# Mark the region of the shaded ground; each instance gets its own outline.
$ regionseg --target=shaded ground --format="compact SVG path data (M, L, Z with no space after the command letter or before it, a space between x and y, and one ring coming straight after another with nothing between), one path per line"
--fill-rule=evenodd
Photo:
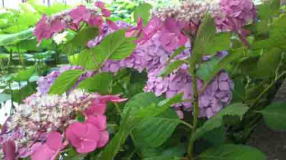
M267 156L267 160L286 160L286 132L279 132L273 131L265 126L263 121L260 121L261 124L256 128L249 141L248 144L257 148L264 152Z
M286 160L286 132L282 132L274 131L265 126L263 120L262 120L251 136L249 140L248 144L254 146L262 151L267 154L268 159L266 160ZM282 101L286 102L286 80L284 80L284 81L277 93L273 101Z

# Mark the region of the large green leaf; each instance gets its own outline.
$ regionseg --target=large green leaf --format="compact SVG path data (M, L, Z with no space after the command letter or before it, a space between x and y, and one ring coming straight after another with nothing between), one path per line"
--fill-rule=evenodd
M31 67L26 69L21 70L14 75L12 79L19 82L22 81L28 81L30 78L35 72L35 67Z
M64 72L55 80L55 81L51 87L49 91L49 94L62 94L68 90L76 83L78 79L84 72L85 71L79 70L69 70Z
M168 75L177 69L186 62L182 60L177 60L173 62L172 62L166 66L162 72L161 71L160 76L163 76L164 77Z
M227 50L231 47L231 33L229 32L223 32L225 33L220 33L216 34L212 41L211 41L209 45L205 46L208 48L206 48L206 52L204 53L213 54L214 54L218 52L218 51L222 51Z
M199 63L197 62L201 59L202 55L207 53L207 48L211 46L213 42L216 32L216 28L214 20L210 15L206 15L203 20L203 21L198 30L197 35L195 39L192 53L192 57L190 60L191 66L194 66L194 64Z
M223 124L223 120L224 116L237 116L241 119L248 109L249 108L245 105L240 103L235 103L226 107L216 115L207 121L199 128L198 128L194 134L195 134L192 139L192 141L194 141L198 139L206 133L222 126Z
M146 119L156 116L157 116L169 109L170 104L177 103L182 96L182 95L163 101L160 102L160 99L153 94L151 93L140 93L131 98L126 104L123 111L121 123L118 133L115 135L107 146L98 157L100 159L108 160L112 160L116 155L119 151L121 146L125 141L128 136L132 131L135 128Z
M92 70L96 68L97 64L95 58L96 57L92 54L92 50L88 49L84 49L86 50L82 50L80 53L72 55L68 57L69 61L72 65L81 66L85 68L85 69Z
M134 38L129 38L125 37L125 31L123 30L119 30L113 33L112 33L105 37L101 43L92 49L94 54L96 58L96 62L99 64L101 64L107 60L110 59L114 60L118 60L123 59L127 57L132 53L136 46L135 41L134 43Z
M84 48L87 48L87 44L89 40L91 40L97 36L98 34L98 29L94 27L86 27L77 32L75 36L72 39L62 46L63 51L69 54L73 54Z
M210 149L206 151L199 155L199 159L202 160L266 160L266 156L262 152L255 148L249 146L243 145L226 144L224 145L218 146Z
M274 15L278 14L279 13L280 5L280 0L268 0L270 1L265 1L265 2L258 6L258 16L262 19L266 19L270 18Z
M147 24L150 17L151 13L152 6L150 4L146 3L143 3L141 4L137 7L135 9L133 15L134 20L136 21L139 19L137 18L142 18L142 19L145 25L146 24Z
M273 103L266 107L264 110L260 111L260 114L261 112L263 116L267 126L275 130L286 130L286 122L285 124L286 118L286 103L282 102L275 102L277 103Z
M211 82L211 81L217 74L219 72L224 69L227 69L231 63L232 62L235 60L239 59L243 54L243 49L234 49L236 50L232 50L229 54L222 58L214 58L207 62L205 62L201 64L199 69L198 69L197 73L200 79L204 80L204 84L207 85Z
M136 140L139 145L146 147L157 147L163 144L173 133L178 124L180 124L180 121L176 113L171 108L162 114L161 115L154 117L148 118L143 121L137 125L133 133Z
M282 50L278 48L272 48L272 49L264 51L263 55L259 58L257 65L257 69L256 74L257 76L265 78L275 76L276 70L279 65L279 63L281 59L282 54Z
M25 40L33 37L33 30L35 29L31 28L17 33L11 34L5 34L0 35L0 46L12 45L17 43L23 40Z
M105 73L100 73L93 76L84 80L79 83L78 88L84 89L88 91L95 92L97 92L101 94L108 94L110 90L112 83L112 79L113 77L111 73L103 72Z

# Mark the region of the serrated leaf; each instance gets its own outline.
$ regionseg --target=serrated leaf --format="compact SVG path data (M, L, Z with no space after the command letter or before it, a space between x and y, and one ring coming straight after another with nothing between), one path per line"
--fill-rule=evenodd
M182 46L178 48L173 52L168 60L167 64L169 64L171 60L175 58L176 56L180 54L185 50L186 50L186 47L184 46Z
M79 70L69 70L64 72L58 77L57 78L51 87L49 91L49 94L62 94L67 91L76 83L78 79L84 72L85 71Z
M76 34L72 39L62 46L61 46L64 52L68 54L73 54L84 48L87 48L87 45L88 41L94 39L98 34L98 29L94 27L86 27L88 28L84 28L76 33Z
M93 92L97 92L101 94L108 94L111 86L112 84L112 79L113 77L111 73L103 72L105 73L99 73L95 75L80 82L77 88L85 89L85 90Z
M215 77L212 76L217 75L212 73L216 71L215 70L218 65L218 63L222 60L220 59L215 57L210 60L201 64L197 72L198 77L205 82L208 82Z
M267 1L258 6L258 16L262 19L266 19L270 18L275 15L279 13L280 5L280 0L270 0L268 1Z
M129 38L125 37L125 31L123 30L119 30L115 32L110 34L104 38L102 42L94 48L92 48L93 53L95 56L96 61L98 64L102 64L104 62L109 59L114 60L120 60L125 58L131 55L136 46L135 41L134 43L134 38Z
M33 30L35 29L31 28L17 33L9 34L4 34L0 35L0 46L12 45L17 43L23 40L25 40L33 37Z
M173 62L172 62L166 66L162 72L161 71L160 76L163 76L164 77L168 75L185 63L185 61L181 60L177 60Z
M14 75L12 79L19 82L22 81L28 81L30 78L35 72L35 67L31 67L26 69L25 69L18 72Z
M224 145L218 146L210 149L206 151L199 155L199 159L202 160L266 160L266 156L262 152L255 148L249 146L243 145L226 144Z
M215 35L213 39L210 43L210 44L206 46L206 50L205 53L212 54L214 54L218 52L218 51L222 51L227 50L231 47L231 33L227 32L222 32L224 33L219 33Z
M34 82L32 83L30 83L25 86L22 88L18 90L13 90L12 96L12 100L18 103L22 103L22 100L34 93L36 90L36 83Z
M137 143L142 146L147 147L157 147L163 144L173 133L178 124L180 124L180 121L178 117L174 111L170 109L169 109L161 115L160 116L148 118L143 121L137 125L133 132L135 138Z
M194 43L192 54L190 61L190 65L193 66L200 60L203 54L207 53L207 47L211 47L209 46L214 42L212 42L215 36L216 32L216 28L214 20L210 15L206 15L203 20L202 23L199 28Z
M239 48L230 52L229 54L224 57L220 59L219 58L215 58L207 62L201 64L201 65L198 71L198 76L203 80L205 85L208 85L217 74L219 72L224 69L228 69L226 68L235 60L239 59L243 54L243 49Z
M277 102L269 105L264 109L261 111L259 112L262 113L264 119L266 123L266 125L272 129L277 130L286 130L286 122L285 124L286 118L286 103L282 102Z
M142 18L144 24L147 24L150 17L151 13L152 6L150 4L146 3L143 3L141 4L135 8L133 15L134 20L136 21L139 19L137 18Z
M194 134L195 134L192 139L192 141L194 141L198 139L206 133L214 129L221 127L223 124L223 120L224 116L237 116L241 119L246 112L247 112L248 108L246 105L239 103L235 103L226 107L222 110L216 115L207 121L199 128L198 128Z
M269 77L275 76L275 73L281 59L282 54L282 50L278 48L272 48L272 49L264 51L263 55L259 58L257 65L256 75L260 77L266 78Z
M163 105L162 106L158 105L156 105L160 102L160 98L156 97L153 93L140 93L131 98L126 104L123 111L122 116L121 124L118 133L116 134L98 157L100 159L108 160L112 160L116 155L118 153L121 146L125 141L128 136L132 131L132 130L145 120L146 118L150 118L158 115L162 113L168 109L170 107L165 104L169 104L172 102L177 102L177 96L173 99L169 99L169 101L162 103ZM149 110L153 111L152 114L147 114Z
M92 70L96 68L97 64L95 58L95 57L92 52L92 50L88 49L84 49L86 50L82 50L80 53L72 55L68 57L69 61L72 65L79 66L81 66L88 70Z

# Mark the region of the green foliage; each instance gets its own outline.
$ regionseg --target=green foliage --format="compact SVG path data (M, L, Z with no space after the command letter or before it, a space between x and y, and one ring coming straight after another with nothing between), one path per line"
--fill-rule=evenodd
M213 43L216 32L216 28L215 25L214 20L210 15L206 15L208 16L205 16L198 30L196 38L195 38L193 47L192 56L190 60L191 67L192 66L194 66L194 64L198 63L203 54L207 53L207 47L211 47L210 45Z
M281 102L277 102L269 105L264 109L262 111L258 111L262 114L265 121L268 127L275 130L286 130L286 126L285 122L286 118L286 103Z
M140 126L140 123L143 123L150 118L160 115L169 109L170 105L170 104L177 103L179 102L182 96L182 95L177 96L173 98L165 100L160 102L160 99L153 94L151 93L140 93L131 98L126 104L123 111L122 116L121 124L117 133L99 156L100 159L104 159L109 160L113 159L119 151L120 147L125 141L128 135L135 129L135 133L136 133L136 129L139 124L139 130L140 129L144 128L146 124L144 124ZM155 132L153 136L156 136L158 133L155 129L154 133ZM162 143L161 139L160 141L159 139L158 143ZM167 135L168 136L162 136L166 138L169 136ZM161 130L163 128L156 128ZM146 141L152 143L149 141L150 139ZM137 140L136 142L133 143L137 143Z
M101 64L107 60L109 59L114 60L118 60L123 59L127 57L132 53L136 46L135 41L134 43L134 38L129 38L125 37L125 31L123 30L119 30L115 32L110 34L104 38L104 40L97 46L93 48L92 47L92 51L95 55L97 64Z
M33 34L33 29L31 28L26 30L25 30L18 33L8 34L0 35L0 46L4 46L11 45L15 44L23 40L25 40L31 38L32 38Z
M177 60L173 62L172 62L166 66L162 72L161 71L160 76L166 77L167 76L174 71L187 62L183 60Z
M35 67L29 67L31 68L24 69L20 71L17 72L12 79L19 82L22 81L28 81L32 75L33 75L35 71Z
M248 109L248 107L243 104L239 103L234 103L236 104L232 104L226 107L221 111L213 117L207 121L199 128L198 128L194 134L192 141L194 141L198 139L206 133L214 129L221 127L223 124L223 118L226 116L237 116L241 119Z
M262 152L255 148L243 145L226 144L216 147L212 148L199 155L200 160L266 160L266 157Z
M85 71L79 70L69 70L64 72L55 80L55 81L51 87L49 91L49 94L62 94L71 88L76 83L78 79L84 72Z
M62 46L61 47L63 51L64 52L68 54L73 54L77 52L82 50L83 49L87 48L86 46L88 41L91 40L98 35L98 29L94 27L85 27L76 33L74 37Z
M107 94L109 93L111 88L112 82L113 77L111 73L103 72L105 73L100 73L93 76L84 80L79 83L78 88L84 89L91 92L97 92L101 94Z
M148 21L150 18L152 6L150 4L146 3L143 3L141 4L135 8L133 15L134 20L136 21L139 19L137 18L142 18L144 24L146 25L148 22Z

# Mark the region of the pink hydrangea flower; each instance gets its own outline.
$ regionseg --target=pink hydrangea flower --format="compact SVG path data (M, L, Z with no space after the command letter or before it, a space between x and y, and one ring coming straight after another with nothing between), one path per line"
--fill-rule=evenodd
M2 147L3 147L4 156L4 160L15 160L16 158L16 146L14 142L15 141L8 141L4 143Z
M47 135L47 140L46 142L42 144L43 143L37 143L33 145L35 149L34 150L31 156L31 159L34 160L55 160L57 156L61 149L63 149L65 146L62 141L63 141L62 135L60 133L56 132L52 132Z
M53 32L50 30L50 26L47 22L47 17L44 15L41 19L36 25L36 27L34 31L34 33L36 36L38 41L40 42L43 41L41 40L45 38L47 39L51 37Z
M76 122L72 124L66 129L66 136L69 141L76 149L78 153L87 153L93 151L98 147L98 143L100 138L100 132L97 127L90 123L84 123Z
M90 12L85 6L81 5L76 8L70 11L69 15L70 15L73 20L73 22L77 24L81 22L82 21L88 22L91 16L91 13Z

